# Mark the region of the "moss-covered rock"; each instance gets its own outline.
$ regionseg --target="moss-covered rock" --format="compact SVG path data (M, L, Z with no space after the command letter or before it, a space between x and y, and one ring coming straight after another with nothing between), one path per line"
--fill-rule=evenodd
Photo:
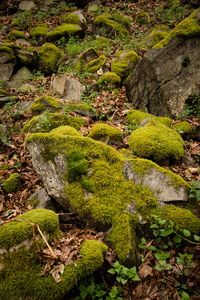
M74 112L87 116L92 117L97 115L96 111L93 108L91 104L86 103L82 101L78 102L71 101L71 103L67 103L64 108L65 112Z
M80 279L92 273L99 268L102 264L107 251L107 246L95 240L85 241L80 250L81 260L75 262L76 266L68 266L64 268L64 273L60 275L62 281L57 284L51 275L41 277L40 275L44 265L39 262L37 255L37 249L33 235L33 226L30 222L37 224L45 235L49 243L55 238L60 237L59 223L57 215L53 211L42 209L35 209L20 216L13 221L0 227L0 248L1 253L0 262L1 266L0 273L0 279L1 283L0 290L0 299L4 300L13 299L27 299L42 300L47 299L49 300L60 299L65 296L76 283ZM43 241L35 229L37 241L40 247L44 247Z
M97 72L100 68L103 68L106 64L107 60L105 56L103 55L101 55L101 56L85 65L85 67L88 72L93 73Z
M18 19L14 19L11 24L11 26L18 26L19 24L19 20Z
M127 119L129 124L132 124L135 120L137 125L140 125L143 120L147 119L154 120L161 123L166 126L170 127L172 123L172 119L171 119L168 117L157 117L151 114L149 114L139 110L130 110L127 114Z
M50 43L46 43L41 46L39 53L39 59L38 64L39 68L45 75L49 75L52 74L58 62L61 57L61 53L59 49L54 45Z
M15 53L17 60L18 63L23 66L28 66L26 67L32 68L37 67L38 55L36 49L32 47L27 47L26 50L16 49L15 48Z
M6 54L6 58L4 58L4 60L6 59L6 62L11 61L15 61L16 59L14 52L11 48L6 46L2 46L1 48L0 46L0 55L3 55L4 53Z
M47 110L51 111L49 112L54 112L60 110L62 106L62 103L58 101L52 97L44 95L36 99L32 105L31 106L31 111L33 116L39 115L46 111Z
M153 48L158 49L160 49L167 45L172 38L177 36L180 37L189 38L196 37L200 35L200 31L199 16L200 8L196 10L192 13L192 14L177 25L166 37L153 47Z
M52 31L47 32L46 36L47 40L51 42L59 39L63 37L67 37L68 38L72 35L76 35L83 36L83 31L81 27L77 25L73 24L66 24L59 26L55 27Z
M64 135L65 136L70 135L74 136L74 135L78 136L82 136L74 127L68 126L61 126L59 127L58 127L52 130L51 131L52 134L60 135Z
M191 233L195 234L199 234L200 232L200 220L190 211L189 210L180 208L173 205L166 205L168 206L164 206L161 211L161 217L164 219L173 221L175 225L179 227L179 229L186 229L190 231Z
M49 30L49 28L46 23L42 23L44 24L40 24L35 27L31 28L30 32L29 33L31 38L35 37L36 38L40 37L41 36L45 36L46 34Z
M33 117L27 124L26 123L22 129L21 133L24 134L28 132L44 132L49 131L60 126L64 126L67 125L76 128L78 131L85 123L84 119L79 117L71 117L57 113L48 113L46 114L40 115Z
M180 135L175 130L171 129L157 121L153 120L149 120L149 123L144 126L139 128L133 132L131 134L129 138L129 145L130 147L136 155L142 158L147 158L152 160L156 162L160 162L160 161L168 158L174 161L178 161L183 157L184 153L183 145L183 141Z
M104 14L95 18L95 19L93 23L94 25L99 27L100 28L104 28L106 34L111 34L111 36L114 36L116 34L122 38L128 38L129 35L127 30L123 28L121 24L118 23L113 20L112 21L112 16L108 14Z
M7 37L8 37L9 40L14 41L17 39L25 39L25 35L24 31L12 30L14 31L10 31Z
M122 135L121 130L115 127L109 125L105 123L98 123L100 124L95 124L90 131L89 135L87 136L93 139L98 140L107 144L120 143L122 140Z
M73 13L69 13L64 19L64 22L70 24L74 24L79 26L84 30L85 30L87 29L87 25L86 20L82 13L80 12L82 11L74 11Z
M11 174L9 178L3 183L2 188L3 192L7 194L14 192L18 189L21 183L21 177L18 173L15 173Z
M9 96L10 94L6 91L2 89L0 89L0 96Z
M156 27L151 33L150 35L145 38L147 42L146 43L148 47L148 48L152 48L153 46L157 44L166 37L169 33L169 27L167 26L159 26L161 27Z
M96 85L99 87L104 87L108 89L115 88L119 86L121 81L121 79L116 73L112 72L107 72L105 73L97 80Z
M85 65L86 65L94 60L98 59L99 55L96 50L92 47L90 47L84 51L80 56L79 60L78 61L75 65L75 69L77 73L79 73L83 70Z
M144 12L140 12L142 13L139 13L136 19L136 23L140 25L148 24L150 23L150 19L148 14Z
M189 122L185 121L181 122L180 122L173 125L173 129L174 128L181 134L186 134L191 133L192 130L190 126Z
M132 51L120 51L115 54L115 57L111 64L111 71L116 73L121 79L126 79L132 72L135 66L139 61L139 57L136 52Z

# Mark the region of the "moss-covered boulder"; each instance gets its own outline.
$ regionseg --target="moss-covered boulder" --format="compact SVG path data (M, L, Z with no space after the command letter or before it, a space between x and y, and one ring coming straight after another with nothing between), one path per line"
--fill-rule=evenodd
M147 119L154 120L161 123L166 126L170 127L172 123L172 119L171 119L168 117L157 117L151 114L138 110L131 110L127 112L127 117L126 117L129 124L131 124L135 122L136 120L136 124L139 125L140 125L143 120Z
M24 134L28 132L47 132L51 130L60 126L64 126L67 125L76 128L78 131L85 123L84 119L79 117L72 117L62 114L64 115L57 113L51 113L47 112L41 115L35 116L26 124L24 126L22 129L21 133Z
M41 277L40 275L44 266L38 259L36 243L33 237L33 224L39 225L40 229L49 243L55 238L59 239L60 235L58 216L53 211L42 209L36 209L21 215L11 222L3 225L0 229L0 254L1 252L0 263L1 267L0 272L0 300L19 299L24 299L42 300L47 299L51 300L60 299L76 284L76 281L92 273L99 268L102 264L108 248L102 243L93 240L89 241L85 241L80 250L81 260L75 262L76 266L65 266L63 274L60 274L61 280L58 285L51 274ZM43 249L46 245L35 227L35 232L38 246Z
M11 174L9 178L2 184L2 189L4 193L8 194L14 192L20 187L21 181L21 177L18 173L15 173Z
M41 36L45 36L46 34L49 30L49 28L46 23L41 23L43 24L40 24L35 27L31 28L30 32L29 33L31 38L39 38Z
M81 102L77 102L71 101L71 103L67 103L64 108L65 111L68 112L75 112L80 115L86 116L91 118L96 119L97 115L97 113L94 109L90 103L86 103L82 101Z
M169 33L169 31L170 31L168 26L163 26L165 25L159 27L155 27L152 31L150 35L149 35L145 38L147 46L149 47L147 48L152 48L153 46L157 44L166 37Z
M173 161L177 161L181 159L184 154L183 141L179 133L174 130L169 128L161 123L154 120L150 120L144 127L141 127L136 130L132 132L129 138L129 145L133 152L138 156L144 158L150 159L156 162L159 162L166 159L169 159Z
M44 95L36 99L34 102L31 106L31 111L33 116L39 115L41 114L47 110L50 112L55 112L61 109L62 105L63 104L52 97Z
M91 47L87 49L80 55L80 56L78 60L75 64L75 69L77 73L80 73L84 68L87 64L99 58L99 55L96 50L92 47Z
M105 73L98 79L96 83L97 87L102 87L107 89L111 89L114 88L119 87L120 83L121 83L121 79L116 73L112 72L107 72Z
M36 49L32 47L29 47L25 50L19 49L15 49L15 56L16 54L17 61L19 65L26 66L32 68L37 68L38 55Z
M140 12L137 17L136 19L136 23L140 25L148 25L150 23L150 19L148 14L145 12Z
M39 53L39 57L38 66L41 71L46 75L51 75L53 72L58 62L61 57L61 53L59 49L54 45L50 43L44 43L40 49Z
M87 23L85 18L81 11L74 11L73 13L69 13L64 19L64 22L68 24L74 24L80 26L84 31L87 30Z
M52 134L61 135L67 136L70 135L74 136L74 135L78 136L82 136L81 133L78 132L74 127L68 126L62 126L58 127L52 130L51 131Z
M101 55L101 56L85 65L85 67L88 72L93 73L97 72L100 68L104 69L106 65L107 60L105 56L103 55Z
M116 53L114 58L111 64L111 71L116 73L120 78L125 80L132 72L135 66L139 61L139 57L136 52L132 51L121 51Z
M188 134L192 132L192 130L190 126L189 122L185 121L181 122L179 122L173 125L173 128L175 128L179 134L183 135Z
M25 35L24 31L12 30L14 31L10 31L7 37L10 41L15 41L17 39L25 39Z
M115 127L109 125L105 123L98 123L100 124L95 124L90 131L89 135L87 136L93 139L98 140L105 143L109 145L117 143L118 145L121 141L122 143L122 135L121 130Z
M110 35L112 39L114 37L117 35L121 37L122 38L128 38L129 35L127 30L126 29L122 27L122 25L114 21L111 15L106 13L104 14L99 16L94 19L92 26L93 26L92 31L93 29L94 34L109 35Z
M52 31L47 32L46 37L47 41L52 42L58 40L63 37L69 38L72 35L77 35L81 37L83 37L84 33L82 29L79 25L71 24L66 24L58 26L51 30Z
M59 134L60 127L57 133L53 132L47 133L37 133L29 135L26 139L26 149L31 153L32 157L33 166L45 185L49 195L51 196L64 207L79 215L83 222L96 227L100 230L106 230L112 228L106 238L115 248L120 262L124 263L128 260L135 261L135 251L136 237L135 228L140 219L148 221L150 213L154 213L158 212L160 203L167 201L167 197L172 201L182 200L187 201L189 187L182 178L169 171L158 166L154 163L147 160L128 158L111 147L93 139L76 135L67 134L65 135ZM144 178L147 182L148 177L150 189L145 183L135 183L137 179L142 181ZM158 178L158 174L161 179L155 183L152 179L152 171Z

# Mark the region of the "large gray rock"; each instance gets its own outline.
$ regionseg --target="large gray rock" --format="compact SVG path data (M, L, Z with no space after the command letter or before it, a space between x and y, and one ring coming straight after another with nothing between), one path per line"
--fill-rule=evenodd
M0 49L0 82L3 81L7 81L11 78L16 62L16 58L14 54L13 50L7 47L3 47L1 48Z
M163 116L168 115L173 117L182 114L186 99L194 93L200 94L199 84L200 72L200 49L199 45L200 41L200 37L192 38L187 38L176 37L171 40L167 46L161 49L151 49L143 59L138 63L131 76L126 83L127 93L129 101L133 103L136 108L147 108L149 113L159 116Z
M29 79L29 78L32 73L27 67L22 67L17 73L13 75L9 81L7 83L8 87L18 87L22 85L23 80Z
M21 1L19 5L19 9L24 11L28 11L34 8L35 8L35 4L34 1L30 1L24 0L26 1Z

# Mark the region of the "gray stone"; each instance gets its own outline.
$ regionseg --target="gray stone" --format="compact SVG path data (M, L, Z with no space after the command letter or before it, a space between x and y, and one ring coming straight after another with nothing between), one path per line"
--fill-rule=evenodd
M36 92L37 88L33 85L26 83L24 84L22 84L21 87L22 90L33 92Z
M29 47L31 46L31 42L30 44L29 42L24 40L25 39L17 39L15 42L16 45L19 45Z
M32 8L36 8L35 7L34 1L22 1L21 3L20 1L19 8L21 10L28 11L34 9Z
M32 74L30 70L26 67L22 67L16 74L11 77L10 81L7 82L8 87L18 87L22 85L23 80L29 79L30 75Z
M22 66L26 66L31 68L36 67L37 63L38 55L37 57L37 52L35 51L30 51L18 49L16 49L15 52L18 63Z
M46 191L45 188L40 188L37 190L28 198L27 203L28 204L29 204L35 209L39 208L43 208L51 210L55 212L56 212L56 209L54 204L49 196Z
M1 107L6 103L12 100L13 99L13 95L11 96L12 95L8 96L0 96L0 107ZM15 97L17 101L17 99L19 98Z
M19 105L19 110L23 112L23 111L28 110L29 110L31 106L34 102L35 101L23 101L25 102L20 102Z
M199 48L200 38L191 38L189 39L176 37L171 40L167 46L159 50L151 49L143 59L138 63L131 76L126 83L127 95L130 102L132 102L137 109L147 107L149 113L158 116L163 116L168 115L172 117L182 114L185 102L192 93L200 94L199 82L200 74L200 62L199 58L200 54L200 46ZM183 63L185 58L189 57L189 63L184 66Z
M8 49L8 52L5 48L5 51L1 51L0 54L0 82L3 81L7 81L11 78L16 62L16 58L14 54L13 50L9 49L11 50Z
M59 75L55 77L53 81L52 88L56 91L60 93L62 98L64 99L71 100L81 101L82 94L85 90L85 86L83 85L78 81L65 75Z
M94 13L99 12L97 11L101 8L101 4L99 0L96 0L94 1L90 4L88 6L88 13Z

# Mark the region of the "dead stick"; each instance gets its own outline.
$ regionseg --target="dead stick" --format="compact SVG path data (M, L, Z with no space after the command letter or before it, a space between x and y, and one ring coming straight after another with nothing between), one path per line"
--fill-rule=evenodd
M45 237L39 227L39 225L36 225L36 226L38 230L38 231L42 237L48 248L52 256L56 259L57 259L57 258L52 249L48 243Z

